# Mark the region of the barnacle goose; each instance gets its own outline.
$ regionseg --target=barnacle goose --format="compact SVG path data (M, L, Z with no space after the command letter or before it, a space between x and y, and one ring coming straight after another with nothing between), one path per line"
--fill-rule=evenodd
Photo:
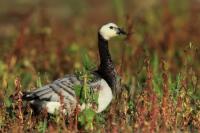
M117 75L109 52L108 45L108 40L112 38L113 37L120 35L125 35L126 33L114 23L109 23L104 25L99 29L98 36L98 44L100 59L100 65L97 71L92 72L92 76L93 75L95 79L94 81L89 83L89 85L90 89L94 89L94 90L98 88L98 106L96 112L99 113L106 109L107 105L108 106L112 99L112 91L116 90L118 85L117 80ZM83 84L83 81L82 81L78 78L76 74L71 74L64 76L64 77L54 81L53 83L49 84L37 89L30 92L25 92L23 96L23 100L29 101L32 107L40 111L45 108L45 110L46 108L48 113L53 114L55 111L60 109L61 105L60 99L60 95L61 93L64 98L64 111L69 114L73 112L75 109L77 105L77 97L74 90L74 86ZM80 106L82 111L86 107L84 106Z

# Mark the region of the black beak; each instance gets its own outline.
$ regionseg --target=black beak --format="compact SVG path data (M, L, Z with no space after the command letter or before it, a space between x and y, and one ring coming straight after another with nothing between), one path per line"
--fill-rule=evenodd
M122 35L127 35L127 34L123 29L119 28L118 27L118 31L117 34Z

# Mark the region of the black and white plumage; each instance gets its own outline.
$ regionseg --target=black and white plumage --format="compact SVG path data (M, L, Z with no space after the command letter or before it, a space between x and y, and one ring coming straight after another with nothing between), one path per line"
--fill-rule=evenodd
M98 107L96 111L97 113L101 112L106 109L107 105L108 106L112 99L112 90L116 89L118 84L117 81L117 75L112 61L111 58L108 47L108 40L113 37L126 33L115 24L113 23L109 23L104 25L100 28L100 29L98 33L98 43L100 59L100 65L97 71L93 72L92 73L95 80L89 83L89 88L94 90L98 89ZM71 74L64 76L64 77L54 81L53 83L46 85L31 92L25 92L23 98L25 100L29 101L33 108L38 109L36 110L41 110L45 108L47 109L47 112L52 114L57 110L59 110L61 106L60 103L60 93L64 98L64 112L71 113L73 112L76 107L77 103L76 95L74 89L76 88L73 86L83 84L83 81L78 78L75 74ZM81 110L82 109L86 108L83 106L81 106Z

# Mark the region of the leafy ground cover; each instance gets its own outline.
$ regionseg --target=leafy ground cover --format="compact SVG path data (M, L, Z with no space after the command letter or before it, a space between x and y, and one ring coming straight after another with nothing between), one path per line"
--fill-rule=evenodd
M0 5L0 82L0 128L1 132L146 132L200 132L200 83L199 79L200 73L200 54L199 50L200 38L199 40L200 32L199 26L200 22L200 4L198 0L184 0L180 1L166 0L149 0L149 2L139 2L135 0L129 0L125 2L121 0L103 1L94 1L90 0L86 1L72 0L56 2L54 1L38 1L32 2L20 1L16 1L12 3L3 0ZM54 116L50 116L44 111L39 115L34 114L28 104L22 101L22 92L26 90L31 90L46 84L69 73L79 72L83 78L89 76L88 71L98 67L97 33L98 27L104 23L111 21L115 22L124 27L129 34L126 38L118 38L111 40L109 47L119 75L122 83L122 91L118 98L114 98L107 110L100 114L96 114L93 110L89 109L81 112L77 109L71 116L65 116L61 111ZM95 103L95 96L91 98L86 96L79 100L88 100ZM80 88L87 90L87 82L84 87L78 86L76 94L80 94ZM91 93L87 91L83 94Z

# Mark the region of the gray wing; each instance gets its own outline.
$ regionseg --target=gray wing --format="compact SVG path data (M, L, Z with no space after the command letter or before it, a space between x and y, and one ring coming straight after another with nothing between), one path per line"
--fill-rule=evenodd
M77 85L81 83L81 81L77 79L78 78L74 75L66 75L65 77L60 79L56 80L52 83L44 86L31 92L29 92L26 94L25 94L23 98L26 100L30 101L33 100L50 101L60 101L60 93L63 97L64 95L64 101L72 102L76 101L76 97L74 89L73 91L74 85Z

